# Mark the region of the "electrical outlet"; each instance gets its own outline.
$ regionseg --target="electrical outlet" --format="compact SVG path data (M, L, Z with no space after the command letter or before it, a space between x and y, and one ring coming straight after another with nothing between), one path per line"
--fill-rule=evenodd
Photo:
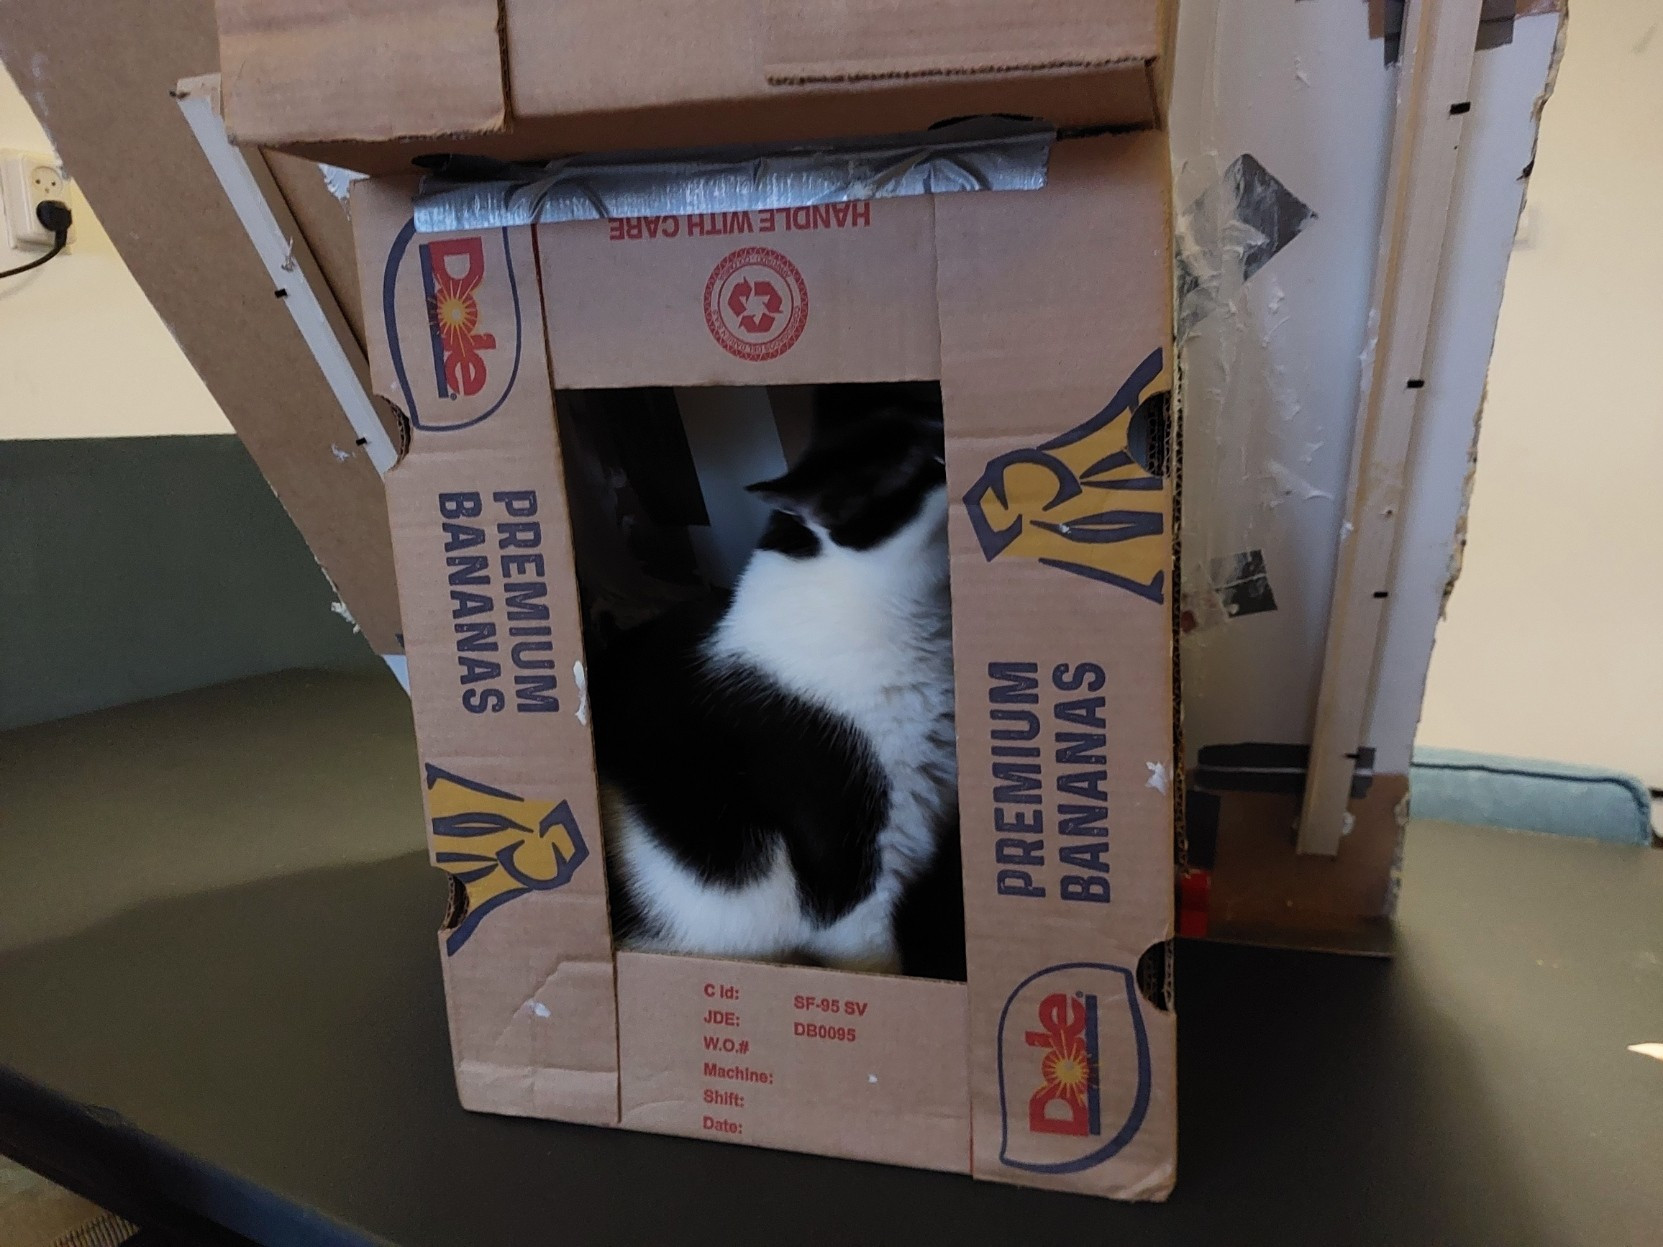
M35 209L42 203L52 199L68 203L68 181L54 155L0 150L0 215L4 216L8 241L13 250L49 249L54 243L54 234L39 222Z

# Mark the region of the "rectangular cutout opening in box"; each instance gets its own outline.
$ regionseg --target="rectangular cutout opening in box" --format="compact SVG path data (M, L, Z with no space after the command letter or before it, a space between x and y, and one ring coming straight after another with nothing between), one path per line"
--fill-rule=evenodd
M933 382L802 386L647 388L559 391L557 405L584 627L612 924L619 948L963 980L963 900L958 833L943 433L939 385Z

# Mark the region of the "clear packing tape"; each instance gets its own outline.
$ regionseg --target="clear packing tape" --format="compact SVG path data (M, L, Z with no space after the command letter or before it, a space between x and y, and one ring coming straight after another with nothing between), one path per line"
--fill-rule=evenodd
M430 233L572 221L803 207L902 196L985 190L1036 190L1045 185L1055 128L1040 122L993 117L958 121L927 131L825 144L574 155L531 166L462 155L430 158L415 205L415 225L420 232Z

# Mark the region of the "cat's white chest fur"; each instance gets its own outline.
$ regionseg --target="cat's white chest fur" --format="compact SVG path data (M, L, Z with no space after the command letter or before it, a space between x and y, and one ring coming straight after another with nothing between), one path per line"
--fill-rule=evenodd
M893 894L926 866L933 852L940 814L956 790L956 754L952 730L953 688L945 539L946 491L938 489L926 497L918 516L878 550L850 551L823 541L821 553L805 560L760 550L747 567L732 608L710 643L711 656L756 666L788 690L853 722L869 741L890 786L890 815L879 837L881 888Z

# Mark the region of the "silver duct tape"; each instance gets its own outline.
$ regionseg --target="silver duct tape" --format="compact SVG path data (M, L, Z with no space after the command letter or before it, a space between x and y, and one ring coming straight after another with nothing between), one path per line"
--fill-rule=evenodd
M1000 119L976 119L929 131L828 145L572 156L534 167L468 158L450 158L424 178L415 206L415 228L425 233L586 220L790 208L901 196L989 190L1034 190L1044 187L1055 129L1041 123Z

